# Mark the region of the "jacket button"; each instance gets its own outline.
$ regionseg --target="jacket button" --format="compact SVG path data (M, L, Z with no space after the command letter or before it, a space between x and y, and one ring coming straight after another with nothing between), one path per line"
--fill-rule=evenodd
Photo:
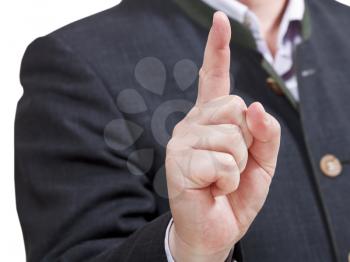
M323 156L320 162L320 166L321 170L325 176L332 177L336 177L340 175L342 170L342 165L338 158L333 155L329 154Z
M266 82L270 89L275 93L280 96L284 95L283 94L283 92L280 86L274 78L270 77L266 79Z

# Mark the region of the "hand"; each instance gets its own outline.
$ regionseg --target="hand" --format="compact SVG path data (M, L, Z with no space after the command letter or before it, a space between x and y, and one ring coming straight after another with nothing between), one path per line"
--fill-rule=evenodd
M196 104L182 121L177 124L167 147L166 160L166 172L171 211L174 221L170 234L170 249L176 261L224 261L227 257L231 248L235 245L246 232L265 202L271 181L274 174L280 142L280 126L276 119L266 113L261 103L254 103L247 108L241 97L229 95L230 89L230 47L231 29L227 16L218 11L214 16L204 56L204 61L200 74L198 95Z

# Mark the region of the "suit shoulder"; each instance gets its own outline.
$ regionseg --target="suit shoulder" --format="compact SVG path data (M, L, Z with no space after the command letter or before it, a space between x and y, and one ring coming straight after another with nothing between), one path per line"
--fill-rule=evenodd
M59 38L72 45L76 42L88 43L95 39L100 38L104 36L111 36L111 33L116 32L122 28L122 24L129 23L130 18L127 17L128 7L122 1L122 3L111 8L89 16L78 20L71 23L58 29L47 35L47 36L55 38Z
M90 48L103 47L111 47L107 45L111 43L114 47L129 43L138 39L143 39L150 34L155 34L158 30L154 27L161 24L163 29L170 25L169 17L175 14L172 1L154 0L123 0L120 4L109 9L74 22L53 32L49 35L62 40L74 49L75 48L83 52L86 48L87 53L91 51Z

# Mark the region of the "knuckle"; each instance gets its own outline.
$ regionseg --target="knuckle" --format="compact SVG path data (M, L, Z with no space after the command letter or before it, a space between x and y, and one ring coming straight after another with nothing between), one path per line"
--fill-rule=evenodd
M232 118L234 116L234 112L233 108L237 107L236 106L236 105L232 99L233 98L229 97L222 106L222 109L221 109L223 113L224 113L226 117Z
M224 154L221 159L220 162L221 166L223 170L224 171L229 173L234 172L236 172L237 168L235 160L233 156L229 154Z
M239 184L240 178L240 174L239 169L234 158L230 155L229 154L223 164L223 169L225 176L225 180L226 178L227 182L232 190L233 191L237 189Z
M232 187L231 191L233 192L236 191L239 186L240 182L240 177L239 172L237 172L233 175L230 176L234 177L232 179Z
M232 136L234 140L235 141L241 143L243 139L243 135L242 131L240 127L236 125L232 125Z
M236 125L232 124L222 124L219 129L223 135L230 136L230 138L233 134L234 135L238 132L240 132L240 128Z
M218 170L214 169L211 169L207 170L203 170L203 174L201 174L197 173L198 178L199 177L206 177L207 182L208 181L212 181L210 182L216 181L218 180L220 176L220 172ZM204 173L204 176L203 175Z
M202 66L200 70L199 71L199 78L201 79L205 79L207 72L203 66Z
M248 159L248 151L246 150L243 152L242 153L239 160L237 164L240 171L241 172L243 172L247 165Z
M231 110L237 106L235 101L233 97L231 96L229 96L227 103L224 104L225 110L231 112L233 111Z
M241 130L240 127L234 124L229 124L228 127L231 135L232 134L241 134Z
M247 109L247 107L245 102L240 96L234 95L229 96L231 97L230 102L232 107L233 106L235 108L240 109L238 110L243 111Z
M231 147L235 147L240 144L242 143L243 137L241 129L238 126L234 125L230 125L229 129L229 132L225 134L225 138L224 138Z
M236 148L239 143L239 139L237 134L235 133L236 134L226 135L225 140L231 153L235 151Z
M245 102L239 97L230 95L227 99L226 103L223 106L223 112L230 123L234 123L240 125L244 119L243 116L244 113L247 108Z
M225 140L229 146L229 150L231 154L235 156L236 165L237 165L239 170L242 171L244 170L248 159L248 151L244 138L243 134L240 128L234 125L232 125L234 130L230 135L226 135Z
M188 113L184 119L183 121L187 123L188 124L199 122L203 115L203 111L201 107L197 105L195 105Z
M179 142L176 138L174 138L174 137L170 139L167 144L166 149L166 155L169 156L173 154L173 153L177 151L178 146Z
M182 133L183 129L184 129L184 125L183 121L178 122L175 126L174 126L172 134L172 137L176 136L178 134Z
M171 138L168 142L166 148L168 154L168 150L169 152L174 146L174 138Z

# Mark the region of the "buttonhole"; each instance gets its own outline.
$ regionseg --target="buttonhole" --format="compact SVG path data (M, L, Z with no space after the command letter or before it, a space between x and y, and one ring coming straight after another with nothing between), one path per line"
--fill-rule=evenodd
M307 70L303 70L301 73L301 76L305 78L306 77L308 77L315 74L316 72L316 70L314 69L305 69Z

